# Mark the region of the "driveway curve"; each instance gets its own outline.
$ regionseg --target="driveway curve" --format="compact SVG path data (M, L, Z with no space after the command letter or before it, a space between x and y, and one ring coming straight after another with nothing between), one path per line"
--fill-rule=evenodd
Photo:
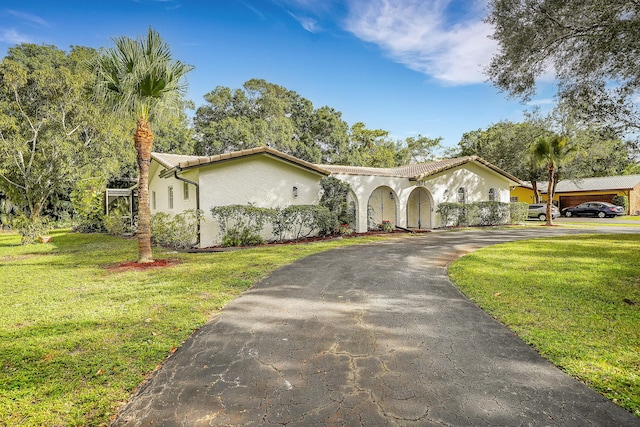
M512 333L462 295L448 280L446 265L463 254L496 243L534 237L580 232L580 230L536 228L437 233L342 248L307 257L273 273L224 308L223 312L186 341L125 406L113 423L117 426L419 426L639 426L640 420L554 367Z

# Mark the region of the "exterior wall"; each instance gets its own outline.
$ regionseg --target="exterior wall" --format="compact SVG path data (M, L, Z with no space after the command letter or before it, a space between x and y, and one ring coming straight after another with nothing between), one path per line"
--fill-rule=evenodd
M629 215L640 215L640 183L633 188L633 189L628 192L629 204Z
M435 213L440 202L457 202L456 194L459 188L463 187L467 189L469 203L489 200L489 188L495 188L497 192L497 200L503 202L510 202L510 181L506 178L481 165L474 163L469 163L427 178L423 181L410 181L406 178L340 174L333 175L350 184L358 200L356 232L367 232L368 202L371 195L378 187L388 187L393 193L396 206L396 213L395 224L407 228L407 207L409 196L416 187L424 187L431 199L431 210L429 223L434 227L440 227L441 225ZM384 218L391 220L395 218Z
M160 173L165 169L154 161L152 161L149 176L149 200L151 208L151 214L162 212L168 213L173 215L189 209L195 209L197 205L196 198L196 187L188 183L189 192L187 200L183 196L183 181L178 180L174 177L160 178ZM195 182L198 182L198 171L194 170L180 175L181 176ZM168 188L173 187L173 208L169 208L169 195ZM153 201L155 192L155 208Z
M251 203L258 207L270 208L319 203L321 195L320 181L323 176L319 174L267 155L256 155L236 159L201 167L199 176L201 208L204 212L205 221L201 225L201 247L213 246L221 242L221 235L217 221L211 214L210 209L215 206L222 206L238 204L243 205ZM297 198L294 194L293 187L297 187Z
M517 197L517 201L532 204L535 202L534 194L533 189L521 186L517 186L512 190L510 192L511 199Z
M255 206L269 208L319 203L321 195L320 181L323 175L267 155L254 155L206 165L183 172L179 175L200 184L200 208L204 213L204 220L201 224L201 247L218 245L221 241L221 235L217 221L211 214L210 209L215 206L255 204ZM334 176L350 184L352 188L351 197L355 198L356 216L355 232L366 232L369 200L376 189L384 188L378 193L389 199L383 202L396 205L389 212L395 212L394 218L382 218L402 227L408 227L408 205L411 194L417 188L424 188L430 212L421 220L427 227L441 227L436 214L439 202L457 202L458 188L465 187L469 203L489 200L489 189L495 189L498 202L509 202L511 180L478 163L467 163L458 167L416 182L407 178L338 174ZM155 209L152 202L152 213L161 212L176 214L184 210L196 208L196 187L189 184L189 197L186 201L183 196L183 183L172 176L160 178L163 167L153 160L150 171L150 199L155 192ZM173 186L173 210L169 206L168 187ZM297 196L293 194L295 186L297 190Z

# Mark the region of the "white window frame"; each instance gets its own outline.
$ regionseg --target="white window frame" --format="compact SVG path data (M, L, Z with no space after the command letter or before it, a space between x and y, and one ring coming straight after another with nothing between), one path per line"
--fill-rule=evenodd
M189 185L187 182L183 182L183 200L189 200Z
M173 209L174 207L174 195L173 186L169 186L168 189L168 207L169 209Z
M152 209L155 210L157 209L157 198L156 191L154 190L151 195L152 197L151 196L152 205Z

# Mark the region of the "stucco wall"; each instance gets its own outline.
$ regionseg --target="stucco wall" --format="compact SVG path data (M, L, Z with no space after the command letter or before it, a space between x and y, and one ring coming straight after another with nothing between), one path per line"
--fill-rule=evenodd
M160 174L165 169L153 160L150 167L149 192L149 199L151 207L151 214L159 212L165 212L173 215L189 209L196 209L196 189L194 185L188 184L189 191L188 199L184 198L183 183L172 176L165 178L160 178ZM198 170L193 170L180 175L192 181L198 182ZM173 187L173 208L169 208L169 187ZM154 196L155 192L155 207L153 202Z
M320 180L323 176L319 174L267 155L258 155L228 161L200 168L199 178L201 187L200 200L205 219L201 227L201 246L205 247L219 244L221 239L218 223L211 214L210 209L215 206L244 205L251 203L259 207L272 208L293 205L318 204L321 196ZM297 187L297 198L294 194L293 187Z
M435 213L440 202L457 202L457 190L463 186L467 191L467 202L489 201L489 190L494 187L497 192L497 200L503 202L510 202L510 180L481 165L474 163L468 163L459 167L427 178L423 181L418 182L410 181L406 178L338 174L334 176L349 183L358 199L357 232L367 232L368 200L375 189L382 186L387 187L393 193L396 206L396 218L383 218L390 220L403 227L407 227L407 205L408 199L413 190L419 186L426 189L431 199L431 207L430 224L434 227L441 226Z
M291 205L317 204L321 196L320 180L324 175L267 155L254 155L216 163L187 171L180 175L200 184L200 207L204 212L204 220L201 225L201 247L218 245L222 238L217 221L211 214L210 209L215 206L254 204L259 207L285 207ZM381 188L374 198L386 211L380 214L380 220L389 220L398 226L407 227L408 212L407 206L411 194L417 188L424 188L428 199L422 207L431 210L421 223L429 227L441 227L436 212L439 202L457 202L458 188L465 187L467 194L467 203L489 200L489 189L496 189L497 201L510 202L510 182L507 178L480 164L469 163L427 178L420 182L411 181L407 178L337 174L334 176L349 183L352 188L352 194L357 199L356 232L366 232L369 200L374 191ZM159 178L163 168L154 161L151 168L150 191L156 193L156 204L151 213L160 212L178 213L183 210L196 208L196 189L190 185L189 200L183 200L183 183L173 177ZM168 186L174 187L174 209L168 207ZM294 197L294 186L298 195Z

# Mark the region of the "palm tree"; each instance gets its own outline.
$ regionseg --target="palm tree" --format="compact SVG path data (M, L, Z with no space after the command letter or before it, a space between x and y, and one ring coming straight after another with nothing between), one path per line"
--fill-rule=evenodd
M161 38L159 34L150 27L147 36L134 39L122 36L114 39L115 48L101 50L92 67L95 77L94 93L97 99L127 119L136 120L136 128L133 136L139 170L138 193L139 210L138 219L138 263L153 262L150 239L150 214L148 180L149 168L154 137L151 128L151 122L159 119L168 113L174 113L182 109L186 85L183 78L193 67L171 58L170 47Z
M532 158L540 165L545 165L547 169L548 181L547 201L546 212L546 225L553 226L553 221L551 208L555 189L555 179L557 175L557 170L563 163L567 161L574 150L570 145L567 138L556 135L538 138L531 148Z

